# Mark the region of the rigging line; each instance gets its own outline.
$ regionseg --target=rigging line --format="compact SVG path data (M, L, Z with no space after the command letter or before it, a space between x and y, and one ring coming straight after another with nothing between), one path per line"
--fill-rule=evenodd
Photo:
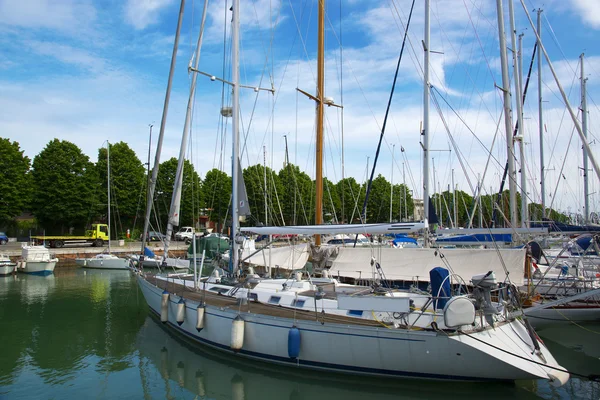
M563 160L563 161L555 189L554 193L552 197L552 200L550 204L550 209L552 209L554 202L556 198L556 194L561 181L559 177L564 177L563 172L565 164L567 158L566 156L568 152L571 145L571 142L573 138L575 130L575 128L573 128L571 134L566 150L565 156Z
M522 103L523 105L525 102L528 89L534 61L537 50L537 41L534 45L533 51L528 71L526 82L523 90ZM512 155L507 155L507 161L505 164L503 174L501 181L499 190L497 196L496 202L499 202L508 174L508 158ZM518 121L517 121L514 128L512 137L514 138L517 134L519 130L523 131L524 127L519 127ZM492 214L492 221L496 221L496 208L494 208ZM541 57L541 53L538 53L538 57ZM510 179L514 179L511 176ZM514 153L512 156L515 157Z
M404 50L410 24L415 3L415 0L413 0L411 7L403 40L398 60L390 94L382 126L381 133L376 152L373 165L367 187L366 194L362 210L362 218L366 220L366 210L373 179L380 151L382 139L383 139L390 109L397 80L399 70ZM358 239L358 235L357 233L354 243L355 248ZM426 81L425 84L429 84Z
M252 110L248 127L244 135L244 144L241 152L242 158L247 146L248 137L252 123L253 117L256 110L259 95L261 91L257 91L256 94L255 99ZM269 53L265 49L265 61L262 70L260 79L257 87L261 87L265 74L266 70L268 73L269 63L270 59L272 64L273 57L269 57ZM274 39L274 30L272 30L269 47L272 51L272 47ZM273 118L271 115L267 125L271 125L274 124ZM256 7L253 3L256 18L258 23L258 15L256 11ZM256 151L258 162L260 158L260 151ZM280 15L281 8L281 6L275 23L276 25ZM266 135L263 138L263 143L258 144L258 149L264 145L264 138ZM273 84L273 78L272 74L268 74L271 79L269 81ZM247 156L249 165L250 163L249 156ZM268 130L268 126L266 129ZM264 50L264 44L263 47Z
M560 136L561 135L557 134L555 138L554 142L548 163L549 164L551 163L554 158L554 154L557 146L558 146L558 140ZM558 129L558 133L561 131L567 111L566 106L563 110L563 111ZM570 96L571 93L573 89L576 78L576 75L574 75L570 86L568 95ZM547 178L547 174L550 170L546 168L544 178ZM580 111L579 109L578 114L578 116ZM562 98L561 101L562 103Z
M484 100L483 95L477 88L476 83L470 73L469 69L463 66L465 74L469 79L473 85L473 89L477 91L478 96L489 114L493 119L493 115L487 104ZM450 39L443 28L441 24L440 19L437 13L433 13L438 23L440 30L446 38L450 47L454 53L458 56L460 53L460 51L456 51ZM434 69L433 73L437 78L443 88L446 95L452 95L451 90L444 82L445 80L441 80ZM473 27L475 34L479 40L478 32L473 25ZM489 64L486 57L486 63L488 63L488 69L491 71ZM452 74L453 74L457 66L455 64ZM485 58L485 53L481 47L483 53ZM470 13L469 18L470 20ZM466 3L465 6L466 9ZM493 79L493 73L492 76Z
M458 147L456 142L450 130L446 120L442 113L441 108L434 91L432 97L434 105L437 110L441 120L445 128L453 148L456 154L468 184L470 188L472 193L475 194L475 190L467 172L467 169L464 163L462 153ZM469 167L472 174L476 173Z
M515 357L549 369L551 369L566 373L593 381L600 381L600 376L592 374L588 375L576 373L562 368L556 367L539 362L511 352L480 339L477 337L465 332L461 330L461 333L481 343L489 346L497 350Z

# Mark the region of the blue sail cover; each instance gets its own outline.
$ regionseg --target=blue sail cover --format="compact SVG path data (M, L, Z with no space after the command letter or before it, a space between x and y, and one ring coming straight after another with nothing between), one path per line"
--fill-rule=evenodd
M153 251L148 248L149 247L144 247L144 254L146 257L150 257L154 258L156 257L155 253L151 252Z
M430 277L432 296L435 297L439 297L439 299L434 300L434 309L443 309L450 298L451 294L450 280L448 279L449 273L447 269L440 267L434 267L430 272Z
M488 243L501 242L508 243L512 242L512 234L507 234L487 233L485 234L474 234L460 235L445 237L436 238L436 243L446 243L450 244L459 242L462 243L482 244Z
M406 236L396 235L395 239L392 241L395 246L397 246L402 243L410 243L416 245L418 245L418 243L416 239L412 238Z

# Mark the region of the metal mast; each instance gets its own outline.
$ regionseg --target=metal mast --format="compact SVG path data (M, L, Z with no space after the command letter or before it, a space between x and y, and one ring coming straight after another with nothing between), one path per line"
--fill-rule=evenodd
M191 121L193 110L193 103L198 73L197 72L200 58L204 28L209 0L205 0L200 30L197 42L194 64L194 68L190 68L192 76L188 101L179 156L174 185L173 195L172 195L165 239L163 260L165 261L168 256L168 251L174 226L179 226L180 207L182 191L185 156L188 147L188 143Z
M582 122L582 127L583 135L587 143L587 105L586 92L587 78L585 78L584 69L584 53L580 54L581 64L581 100ZM586 146L584 144L583 149L583 167L584 189L584 223L589 225L589 196L588 173L588 155Z
M393 183L394 162L395 143L394 145L393 143L392 158L391 179L390 200L390 209L389 222L392 223L393 215L393 190L394 192Z
M141 254L144 254L144 249L147 237L148 230L153 198L158 174L162 145L167 116L173 77L175 68L178 45L184 10L185 0L181 0L178 20L171 61L168 82L165 97L161 122L154 165L150 182L146 207L146 214L144 222L144 229L142 235Z
M238 189L239 171L238 165L239 161L238 155L239 151L239 7L239 0L233 0L232 13L232 81L231 83L233 92L232 101L232 217L231 232L232 252L231 256L232 264L232 272L236 272L238 268L238 261L239 259L237 238L238 230L238 213L239 202L237 190Z
M429 69L430 63L429 59L430 53L430 0L425 0L424 43L423 41L424 51L424 81L423 104L423 127L422 136L423 158L423 204L424 220L429 221L429 156L428 152L429 148L429 117L430 95ZM426 228L425 233L424 243L427 248L429 244L428 231Z
M576 130L584 147L586 148L589 160L592 164L596 176L600 179L600 166L597 162L585 137L582 128L563 88L559 80L556 72L552 64L545 48L540 41L540 51L542 51L559 90L564 103L566 105ZM520 0L524 10L532 28L535 29L535 27L523 0ZM539 41L539 37L534 29L534 31Z
M514 160L514 151L512 133L512 115L511 102L510 83L508 71L507 52L506 41L504 27L504 21L502 0L496 0L497 6L497 12L499 39L500 53L502 72L502 89L504 100L504 108L505 130L507 149L509 184L510 212L510 221L512 227L517 227L518 217L516 207L516 178Z
M318 42L317 71L316 116L317 120L316 126L317 130L316 135L316 184L315 193L316 197L315 202L316 207L315 212L315 224L319 225L323 223L323 207L322 203L323 193L323 177L322 173L323 153L323 125L324 103L324 52L325 0L318 0L319 11L318 12ZM318 247L321 243L321 239L320 235L315 235L315 243Z
M517 51L516 34L513 0L508 0L509 8L509 13L511 36L511 43L513 51L513 78L515 90L515 99L517 116L518 132L517 140L520 145L520 160L521 166L520 170L521 196L521 227L526 228L529 220L528 214L526 180L527 176L525 163L523 114L522 105L522 80L520 64L522 38L519 36L519 51Z
M110 144L107 140L107 181L108 203L108 240L108 253L111 253L111 216L111 195L110 184L111 180L110 173Z
M540 149L540 174L541 194L542 218L546 218L545 195L545 176L544 153L544 134L542 98L542 65L543 59L541 50L540 50L538 54L538 117ZM541 18L542 9L537 9L537 30L538 34L537 39L537 45L538 49L541 49Z

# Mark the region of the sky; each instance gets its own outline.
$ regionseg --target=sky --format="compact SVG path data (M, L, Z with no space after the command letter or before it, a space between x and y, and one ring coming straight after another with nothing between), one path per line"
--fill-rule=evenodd
M54 138L74 142L94 162L104 142L126 141L144 163L148 157L150 124L152 128L151 165L155 157L180 0L0 0L0 136L18 142L31 160ZM472 194L481 178L485 194L497 191L506 159L497 12L494 0L431 0L431 85L430 128L431 188L446 190L453 180L458 188ZM314 178L315 103L295 89L314 94L316 85L317 0L244 0L240 11L241 29L240 64L241 83L251 88L241 89L241 142L243 167L265 162L277 171L284 165L287 139L288 159ZM412 0L328 0L326 11L326 95L344 108L328 107L325 112L324 175L333 182L350 175L363 182L374 161ZM535 24L537 9L542 8L542 40L575 113L580 117L580 54L584 53L588 106L588 139L594 155L599 154L600 104L600 3L596 0L523 0ZM418 199L422 192L422 154L420 142L423 117L423 56L424 2L416 1L376 170L394 183L406 182ZM546 204L569 213L583 212L583 158L580 140L545 59L542 68L542 87L546 181ZM231 105L230 89L200 74L195 95L190 145L185 152L201 176L214 167L230 173L231 121L220 117L220 107ZM164 132L161 161L178 156L191 80L188 70L198 37L204 1L186 0L172 91ZM230 1L210 1L199 60L200 71L228 80L231 74ZM538 79L536 58L523 111L527 195L530 201L540 202L540 149L538 111ZM523 67L526 76L536 38L520 0L515 0L516 33L523 34ZM590 163L590 211L600 211L600 182ZM507 0L503 1L512 92L512 51ZM254 87L275 88L275 93L250 89Z

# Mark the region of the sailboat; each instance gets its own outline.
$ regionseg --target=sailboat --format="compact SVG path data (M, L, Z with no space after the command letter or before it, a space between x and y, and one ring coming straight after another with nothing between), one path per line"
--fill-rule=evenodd
M201 290L196 279L192 282L176 277L164 277L148 274L138 274L138 283L152 313L157 315L164 324L198 343L245 358L298 368L387 377L401 377L469 381L545 379L556 385L563 385L570 376L555 360L545 346L521 320L507 316L497 304L491 302L491 291L496 285L495 277L490 273L471 278L480 291L477 300L463 295L451 295L448 271L440 268L431 274L435 295L423 295L390 291L376 295L353 288L351 294L336 292L334 279L306 281L300 274L285 280L260 280L253 277L244 284L231 286L209 279ZM237 239L240 230L237 225L239 203L236 192L238 175L239 93L239 0L233 0L232 17L233 158L232 236ZM320 225L296 228L316 235L335 229L345 234L348 230L374 232L422 229L424 225L374 224L357 227ZM233 240L231 259L234 273L238 270L240 241ZM319 26L324 27L324 1L319 1Z
M93 257L84 259L77 259L76 262L86 268L103 269L129 269L129 259L121 258L111 254L111 242L110 238L111 228L111 208L110 161L110 144L107 140L107 180L108 210L107 218L108 220L108 244L107 253L98 254Z

